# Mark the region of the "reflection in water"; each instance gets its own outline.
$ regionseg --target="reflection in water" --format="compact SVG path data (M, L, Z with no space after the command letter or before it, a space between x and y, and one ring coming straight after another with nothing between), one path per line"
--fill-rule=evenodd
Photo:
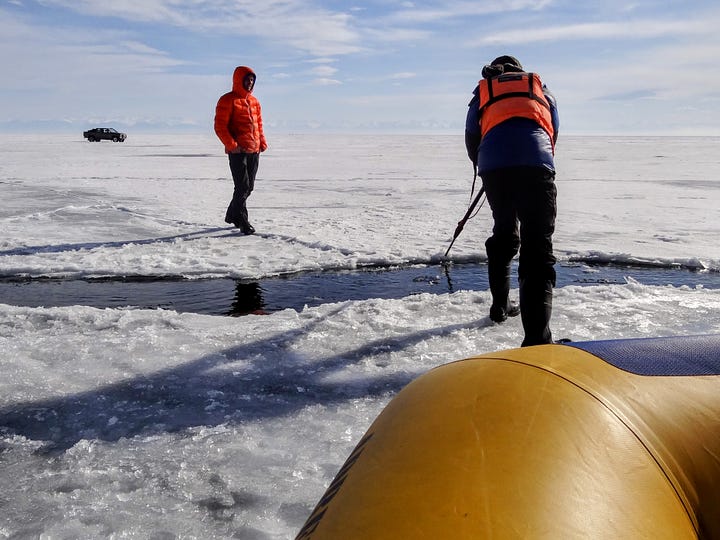
M440 264L443 269L447 283L448 288L448 292L451 293L455 292L450 272L450 265L446 264Z
M235 296L230 309L226 314L230 316L241 316L251 314L268 314L265 310L265 302L263 296L263 291L258 282L252 282L248 283L239 281L236 283Z

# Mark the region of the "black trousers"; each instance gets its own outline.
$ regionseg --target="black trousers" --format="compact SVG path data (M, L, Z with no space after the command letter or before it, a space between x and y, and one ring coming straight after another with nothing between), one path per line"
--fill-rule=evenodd
M549 324L552 308L552 292L556 279L554 267L556 259L553 253L552 239L557 211L554 173L542 167L513 167L495 170L481 175L494 221L493 234L486 242L489 281L494 305L506 306L510 283L510 262L519 251L518 277L520 288L520 308L525 335L524 346L553 342Z
M247 199L253 191L259 163L259 153L233 153L228 154L230 170L233 178L234 186L233 197L227 209L224 222L233 224L237 227L244 228L249 226L248 213L246 205Z

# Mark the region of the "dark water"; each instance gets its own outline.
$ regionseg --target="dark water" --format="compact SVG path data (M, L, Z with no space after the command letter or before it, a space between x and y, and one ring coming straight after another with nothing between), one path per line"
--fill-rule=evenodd
M30 307L84 305L101 308L109 307L163 308L204 314L238 316L253 313L265 313L288 308L300 310L305 306L314 306L326 303L373 298L393 299L426 292L439 294L461 290L484 290L488 289L487 268L484 264L456 264L448 266L432 266L354 271L305 273L289 277L269 278L251 282L228 279L194 280L40 280L0 282L0 303ZM681 269L614 266L590 266L584 265L557 265L557 286L625 283L627 276L645 285L703 286L707 288L720 288L720 272L695 272ZM513 275L513 288L518 285Z

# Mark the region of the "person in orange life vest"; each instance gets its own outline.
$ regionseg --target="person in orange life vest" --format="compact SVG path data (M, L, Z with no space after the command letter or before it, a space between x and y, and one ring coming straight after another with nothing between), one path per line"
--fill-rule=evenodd
M485 242L488 261L488 276L492 299L490 319L499 323L520 313L525 334L522 346L551 343L552 335L549 324L552 310L552 292L556 279L552 241L556 216L556 198L554 148L558 133L559 122L555 98L543 84L537 74L525 72L519 61L511 56L500 56L482 69L482 78L475 89L466 118L465 142L468 155L482 180L494 220L492 235ZM511 259L519 252L519 307L509 301Z
M249 67L239 66L234 70L232 90L219 98L216 108L214 123L214 129L218 137L223 144L229 159L229 164L234 184L233 196L225 214L225 223L231 223L245 234L253 234L255 230L249 221L246 202L254 188L259 162L259 154L267 149L267 143L264 134L260 102L252 94L257 76Z

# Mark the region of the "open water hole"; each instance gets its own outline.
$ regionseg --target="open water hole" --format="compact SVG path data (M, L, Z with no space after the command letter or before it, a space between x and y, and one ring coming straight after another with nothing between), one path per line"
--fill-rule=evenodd
M203 314L234 316L266 313L291 308L298 310L327 303L374 298L394 299L425 292L439 294L463 290L488 290L487 269L486 264L454 264L447 266L439 265L345 271L328 271L297 274L251 281L228 279L211 279L195 280L142 278L128 279L76 280L42 279L26 280L10 278L0 281L0 303L32 307L51 307L81 305L103 308L109 307L160 308ZM572 285L624 284L627 277L647 285L702 286L708 288L720 288L720 272L699 272L682 269L635 267L613 265L557 264L557 287ZM516 269L514 265L512 287L517 287Z

